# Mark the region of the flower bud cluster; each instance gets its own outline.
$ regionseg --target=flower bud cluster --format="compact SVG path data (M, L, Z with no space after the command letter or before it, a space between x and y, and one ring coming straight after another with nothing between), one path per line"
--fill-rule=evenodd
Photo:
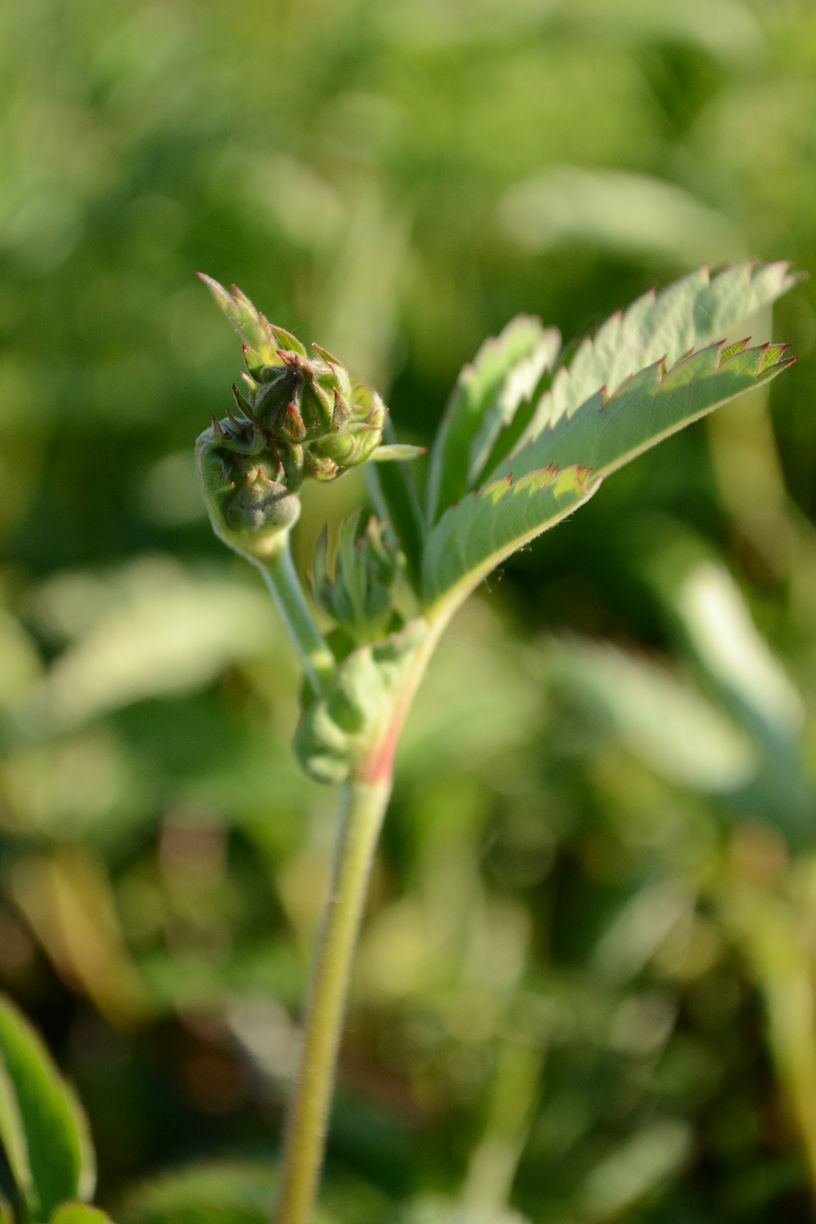
M270 323L235 285L230 292L208 276L201 276L243 342L244 365L242 390L232 387L235 411L206 430L198 440L197 451L203 486L215 532L230 546L254 559L268 557L296 520L300 511L297 493L306 477L330 481L365 461L409 458L422 452L416 447L382 445L386 408L377 392L353 380L344 366L321 346L312 344L313 355L288 331Z

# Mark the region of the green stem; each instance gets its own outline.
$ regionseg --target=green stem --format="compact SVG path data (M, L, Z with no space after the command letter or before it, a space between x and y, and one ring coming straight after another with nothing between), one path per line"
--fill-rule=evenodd
M269 559L255 562L276 604L299 654L307 681L316 694L320 692L334 669L334 658L313 617L304 596L301 584L293 563L288 537L286 543Z
M391 788L391 777L369 782L353 781L346 785L330 887L319 934L304 1027L303 1042L288 1121L280 1191L275 1218L276 1224L307 1224L316 1192L322 1160L347 991L370 869Z
M457 605L453 599L440 610L416 654L411 668L388 716L384 716L378 737L370 744L368 753L357 762L356 773L344 788L342 813L329 888L316 949L304 1026L303 1041L288 1117L279 1195L274 1220L276 1224L307 1224L315 1196L322 1162L346 997L369 874L392 785L393 760L402 725L433 651Z

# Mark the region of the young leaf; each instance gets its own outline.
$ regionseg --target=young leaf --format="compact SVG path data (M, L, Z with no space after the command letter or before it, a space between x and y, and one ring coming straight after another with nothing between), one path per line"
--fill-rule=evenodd
M488 339L482 346L473 361L462 370L448 405L431 453L428 481L427 521L431 525L445 508L463 496L480 479L483 468L502 429L511 423L520 405L531 396L543 372L554 360L560 344L558 331L544 328L539 319L529 316L519 316L508 324L498 336Z
M456 589L462 596L503 559L590 497L605 476L680 428L745 391L766 383L795 359L785 356L786 346L745 347L745 341L727 347L716 343L682 358L669 368L662 359L633 375L610 396L604 388L597 390L570 416L562 414L514 456L485 488L475 491L447 511L428 537L424 567L424 594L430 606Z
M407 575L415 588L419 587L421 567L421 559L424 546L425 526L414 479L407 462L401 461L375 465L371 463L362 465L368 494L379 517L385 521L389 521L400 543L406 562ZM390 421L386 420L383 433L389 446L397 445L395 432Z
M72 1094L62 1080L44 1045L25 1019L9 1000L0 997L0 1135L12 1174L33 1220L43 1220L62 1203L90 1192L93 1173L88 1165L89 1148L85 1123Z
M788 263L759 264L748 262L729 267L712 279L708 268L703 267L656 294L652 291L639 298L626 311L616 313L579 346L569 365L557 370L550 389L543 395L527 430L517 445L516 452L545 427L574 412L588 397L604 386L611 395L631 375L662 358L671 364L690 351L730 336L736 326L776 300L801 278L790 272Z

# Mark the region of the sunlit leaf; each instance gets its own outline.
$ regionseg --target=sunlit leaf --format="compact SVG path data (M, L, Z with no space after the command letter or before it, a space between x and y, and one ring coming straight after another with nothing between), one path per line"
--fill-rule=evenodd
M537 318L520 316L510 322L498 336L485 341L473 361L461 371L432 448L429 468L427 518L432 524L441 511L464 495L479 479L500 431L510 423L522 403L531 397L541 374L555 360L561 337L552 329L545 329Z
M609 395L604 387L595 390L572 415L562 410L484 486L447 510L428 538L424 567L425 598L431 605L455 589L462 595L505 558L590 497L607 475L672 433L743 392L765 383L791 363L784 346L745 348L743 341L727 348L717 343L685 356L669 367L662 359L637 372Z
M611 395L633 374L661 360L670 365L696 349L729 337L737 325L746 321L790 289L800 279L790 272L788 263L759 264L748 262L732 266L713 277L705 266L658 293L651 291L638 298L626 311L616 313L600 327L596 334L583 342L568 365L556 370L550 389L541 397L529 430L518 446L517 452L543 428L571 415L602 387Z

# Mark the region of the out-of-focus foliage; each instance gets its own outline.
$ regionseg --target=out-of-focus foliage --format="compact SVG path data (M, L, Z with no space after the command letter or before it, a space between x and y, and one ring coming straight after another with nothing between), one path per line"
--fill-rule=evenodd
M0 8L0 528L4 609L0 623L0 982L36 1020L87 1104L100 1162L100 1201L123 1221L212 1220L219 1204L250 1219L267 1181L251 1172L273 1152L334 819L332 792L302 781L288 746L296 720L295 666L262 589L212 538L194 480L192 445L234 374L234 346L192 273L201 268L239 284L285 326L325 345L383 392L405 440L427 442L461 364L520 310L578 334L650 286L671 281L702 260L781 259L816 267L816 13L807 1L712 0L664 6L650 0L248 3L33 1ZM774 328L801 357L794 373L642 459L507 570L453 624L408 727L364 933L327 1167L326 1219L346 1222L747 1224L811 1218L816 1169L815 847L816 506L816 289L811 281L780 304ZM352 475L310 499L299 532L303 559L325 520L355 508L361 491ZM207 1167L156 1182L193 1161Z

